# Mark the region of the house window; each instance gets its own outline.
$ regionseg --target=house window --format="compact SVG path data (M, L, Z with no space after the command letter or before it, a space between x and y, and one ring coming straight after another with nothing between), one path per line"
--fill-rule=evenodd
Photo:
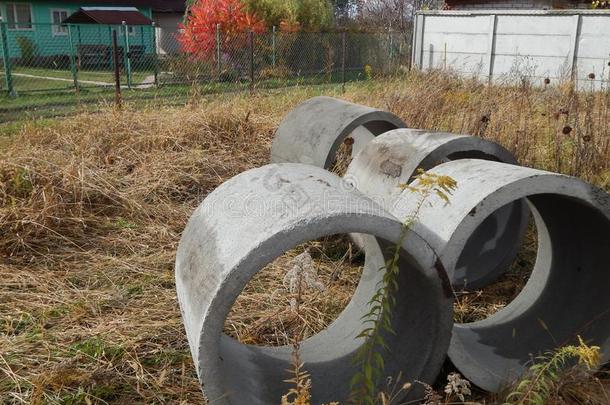
M130 25L127 26L127 31L129 36L135 36L135 31L134 26ZM121 26L119 30L119 35L122 36L124 35L124 30L125 30L124 26Z
M57 36L58 35L67 35L67 27L61 23L67 18L69 14L68 10L60 9L51 9L51 13L52 29L53 35Z
M24 3L6 3L7 14L7 18L8 28L14 30L32 30L32 8L30 4Z

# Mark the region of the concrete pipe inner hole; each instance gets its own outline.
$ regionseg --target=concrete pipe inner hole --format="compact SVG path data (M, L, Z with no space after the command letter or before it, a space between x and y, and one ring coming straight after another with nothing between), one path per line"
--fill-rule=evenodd
M350 264L358 268L350 270L345 267L342 272L352 273L338 287L328 290L324 299L334 305L326 305L335 315L331 317L312 304L308 309L303 303L300 310L306 322L295 317L290 307L290 296L273 295L275 287L285 288L281 281L292 266L289 258L326 238L319 239L318 235L311 235L311 241L286 251L284 246L274 251L275 255L262 260L257 274L268 273L267 281L256 285L257 279L244 281L241 297L236 295L225 329L217 355L220 360L220 368L211 374L222 386L218 392L239 392L243 403L272 403L290 388L289 384L281 383L291 376L286 370L292 370L294 335L298 338L303 326L307 328L299 349L300 357L313 381L312 395L318 399L317 403L326 403L350 396L350 382L355 371L354 356L365 341L357 338L364 328L363 317L368 311L368 304L378 287L383 275L381 267L394 256L395 244L380 237L374 237L361 228L346 230L364 236L367 249L366 261ZM389 350L380 352L385 358L385 371L389 377L410 379L425 378L429 363L440 362L439 344L448 336L449 329L447 301L440 291L439 277L431 277L408 251L401 249L397 265L401 268L396 280L400 293L396 295L396 303L391 307L394 333L389 333L384 337ZM422 242L415 242L415 250L423 255L431 254ZM330 262L337 263L344 252L344 247L338 250ZM241 311L253 312L247 320L234 316ZM236 372L249 371L251 378L236 378ZM283 260L290 264L274 271L273 266ZM260 401L259 395L273 395L273 400ZM340 235L342 245L350 244L348 236ZM327 280L335 267L324 270ZM251 387L263 387L267 392L262 394ZM251 288L256 288L257 296L247 293ZM325 254L329 256L330 247L325 247ZM248 308L238 308L239 301ZM318 267L318 276L324 272ZM362 277L356 276L362 268ZM311 298L318 293L314 289Z
M479 384L489 390L499 390L506 381L514 379L531 364L532 357L564 345L578 344L580 336L587 344L601 346L602 364L608 361L610 341L610 298L606 287L609 282L608 264L610 259L610 221L603 211L608 205L606 198L591 190L591 199L587 201L574 196L550 193L529 195L527 199L532 214L535 220L538 237L538 248L534 268L522 291L504 308L480 321L455 324L453 330L453 360L457 367L479 377ZM595 207L589 202L598 200L600 204ZM580 187L575 192L584 193Z
M516 247L514 257L503 274L486 285L476 289L461 288L456 290L456 298L454 302L454 322L459 323L468 323L483 320L502 310L518 296L528 281L536 263L538 247L538 232L534 215L528 214L527 228L525 234ZM515 235L507 234L507 240L491 240L481 243L481 239L485 238L485 234L498 234L498 216L493 214L515 208L511 202L487 217L476 230L472 237L468 239L458 261L458 266L467 254L473 260L472 252L477 249L479 256L475 259L474 263L485 265L487 261L493 259L486 255L486 245L490 247L497 243L514 243ZM512 223L509 218L508 224ZM524 204L526 200L522 200Z
M233 305L224 325L224 333L245 344L265 346L282 346L292 344L295 338L305 339L323 330L336 319L350 301L361 277L364 261L364 253L354 244L346 234L336 234L303 243L288 251L260 270L248 283Z

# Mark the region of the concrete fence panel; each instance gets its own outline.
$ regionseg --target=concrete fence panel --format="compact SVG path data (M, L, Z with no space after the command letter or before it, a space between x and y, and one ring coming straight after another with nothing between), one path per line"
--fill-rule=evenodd
M543 83L543 79L566 80L574 79L581 89L598 89L607 87L609 79L610 45L610 10L481 10L476 11L433 11L419 13L416 19L413 64L421 70L440 69L450 69L464 75L504 82L515 82L527 77L534 83Z

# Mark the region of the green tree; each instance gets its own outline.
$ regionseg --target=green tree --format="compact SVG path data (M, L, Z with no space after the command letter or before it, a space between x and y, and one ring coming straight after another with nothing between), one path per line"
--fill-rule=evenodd
M333 14L331 5L328 0L300 0L298 15L297 19L303 28L311 30L317 30L329 27L333 21Z
M248 10L263 19L271 26L279 26L282 21L289 22L293 24L297 22L298 10L298 2L295 0L244 0Z
M293 25L298 24L303 30L318 30L327 28L331 26L333 22L333 14L331 4L329 0L243 0L247 7L248 11L255 14L266 21L271 26L279 26L283 22Z

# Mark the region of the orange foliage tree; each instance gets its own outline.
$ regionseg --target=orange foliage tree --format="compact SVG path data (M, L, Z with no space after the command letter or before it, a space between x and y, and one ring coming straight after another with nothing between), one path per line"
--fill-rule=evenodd
M199 59L206 59L214 55L216 47L216 35L217 25L220 25L221 37L221 46L230 44L231 47L244 46L246 42L245 32L252 31L258 34L266 30L266 23L253 13L248 13L240 0L199 0L191 6L185 24L180 24L180 32L177 37L183 51Z

